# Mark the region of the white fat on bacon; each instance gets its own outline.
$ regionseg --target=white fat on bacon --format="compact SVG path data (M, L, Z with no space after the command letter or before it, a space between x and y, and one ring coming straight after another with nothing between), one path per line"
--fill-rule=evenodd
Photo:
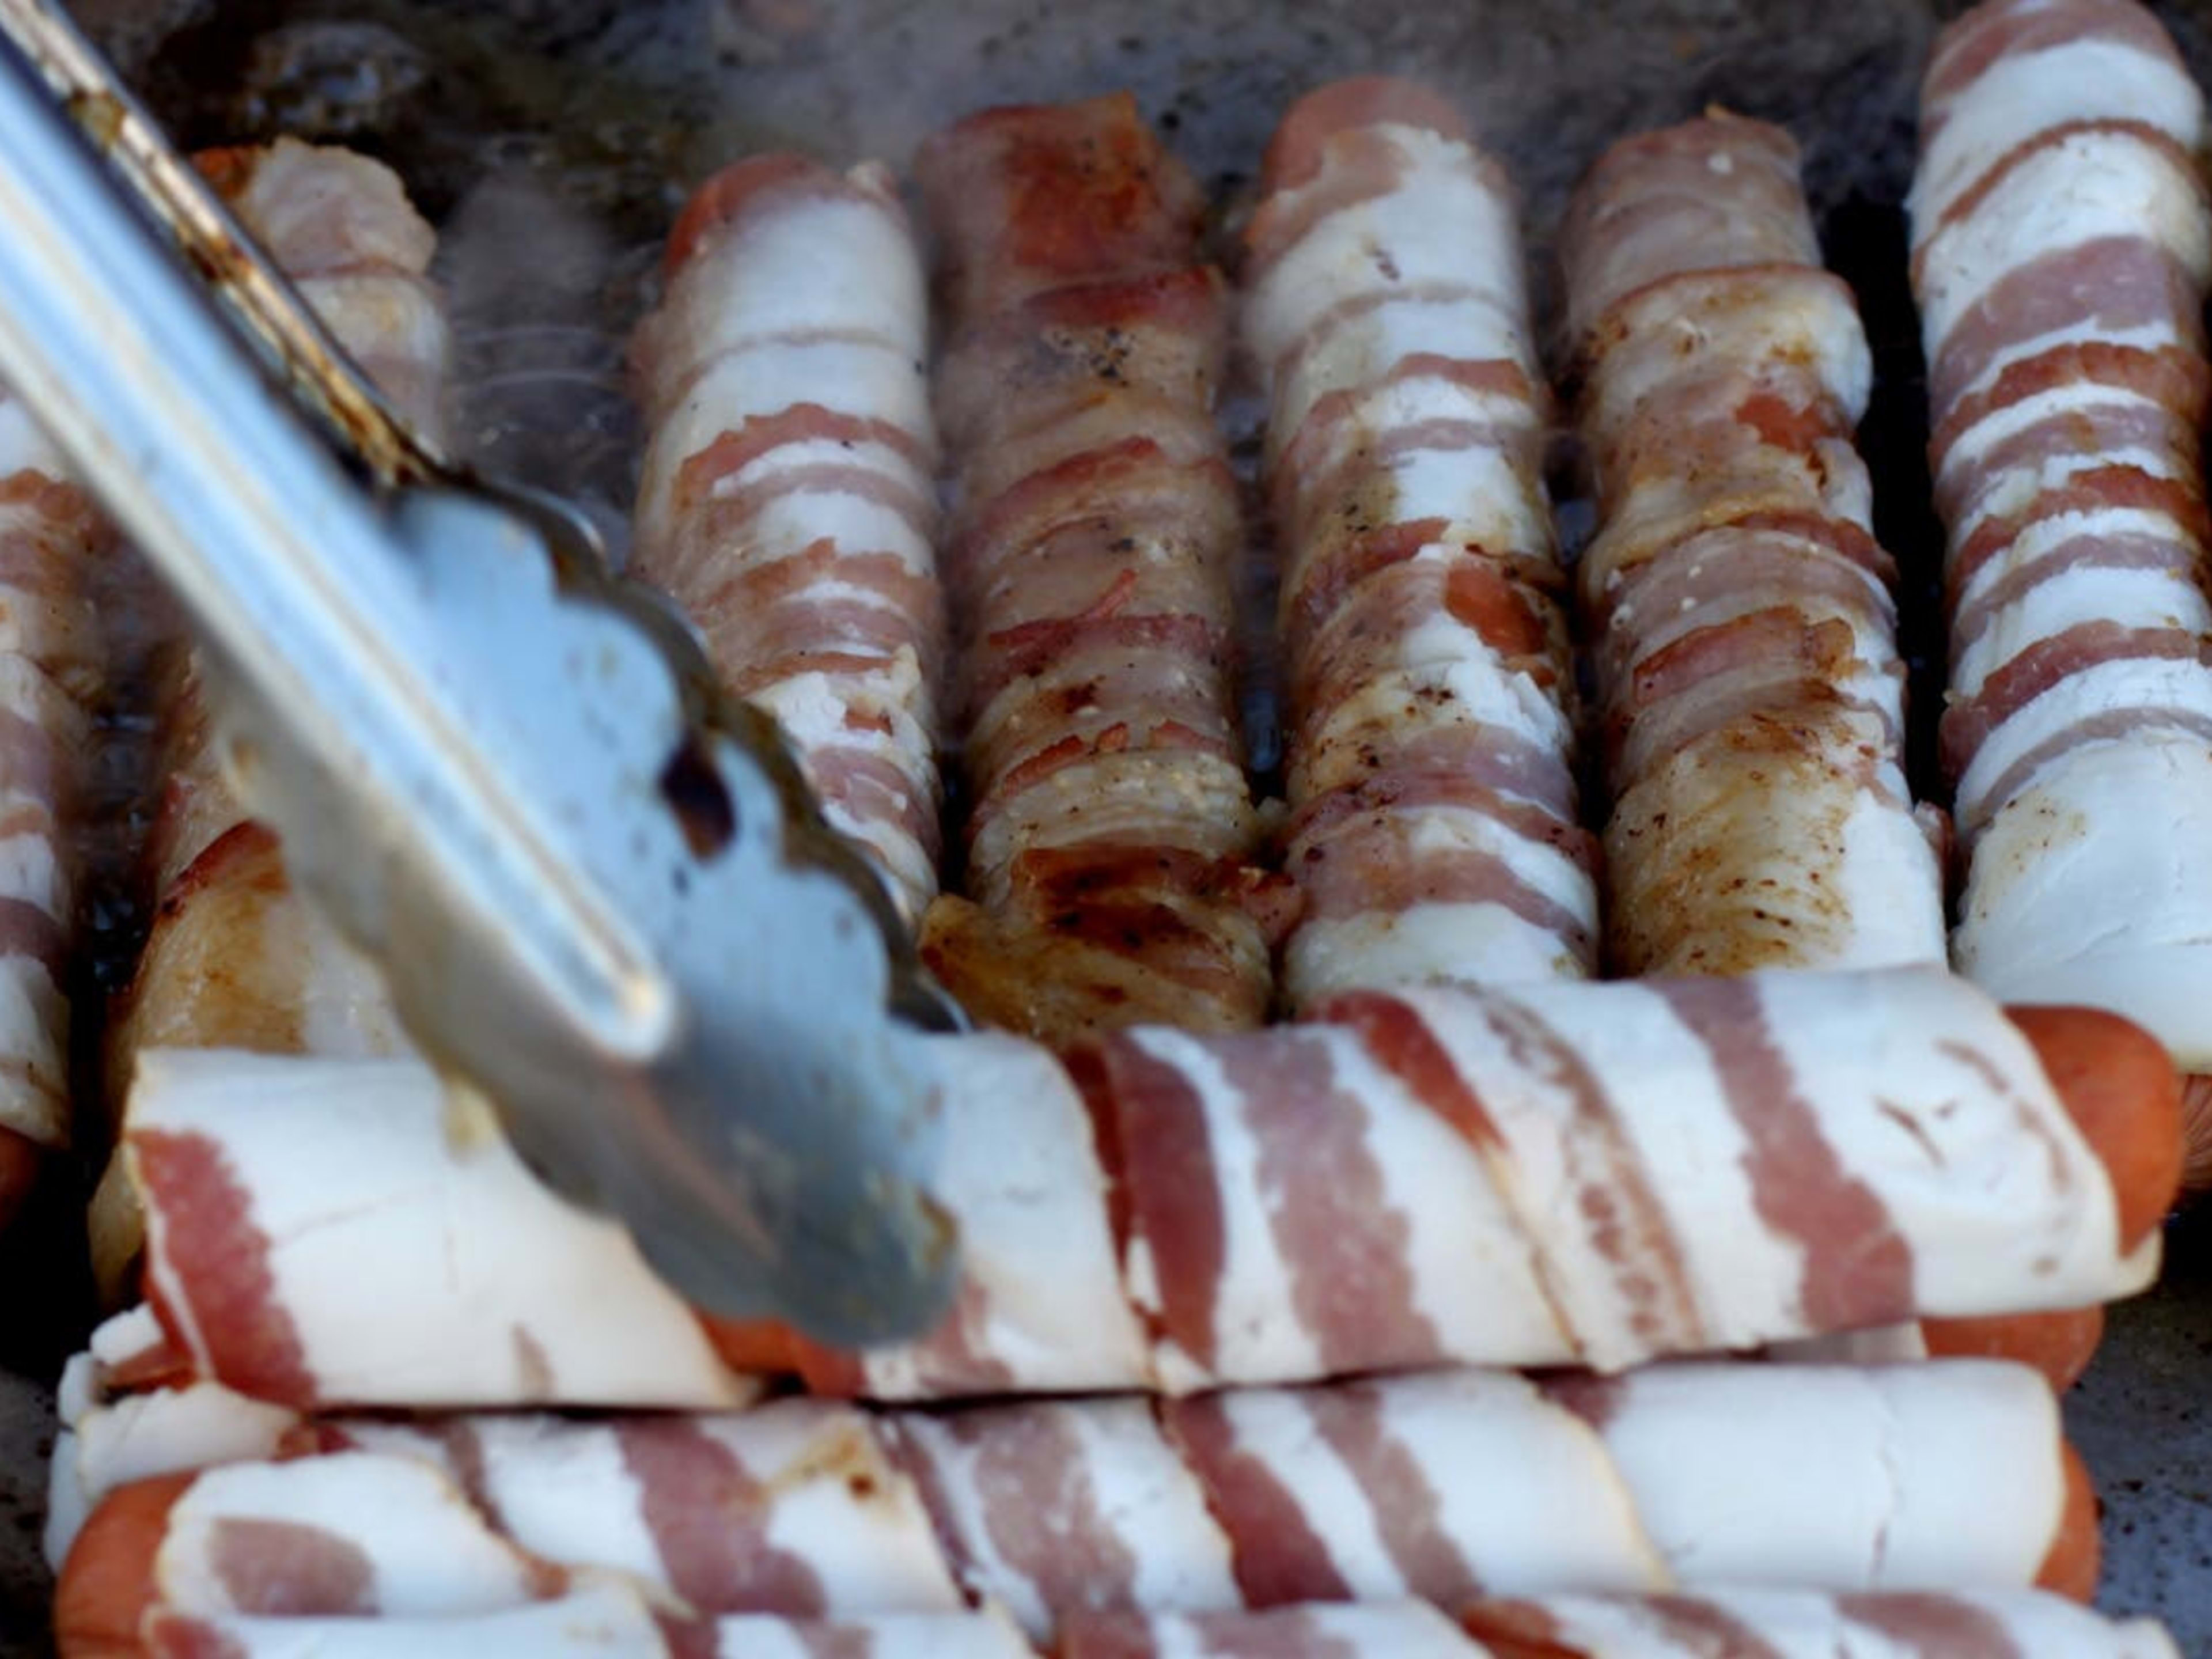
M2013 163L1963 215L1945 220L1940 212L1917 221L1915 262L1925 337L1939 345L1996 283L2051 252L2109 238L2154 240L2200 285L2212 274L2212 229L2206 222L2203 184L2184 155L2151 145L2134 132L2091 131L2045 140ZM2200 100L2194 119L2203 120Z
M1926 134L1908 205L1914 216L1932 220L2017 147L2053 127L2079 122L2123 122L2154 127L2185 144L2195 142L2203 96L2184 64L2148 53L2138 44L2118 39L2081 38L2001 56L1976 76L1974 97L1946 109Z
M1638 1513L1655 1550L1698 1583L1808 1584L1824 1582L1838 1560L1851 1560L1851 1583L1875 1589L1997 1584L2033 1580L2051 1545L2051 1517L2064 1506L2065 1470L2056 1457L2030 1458L2006 1474L2002 1498L1968 1471L2002 1464L2013 1446L2057 1442L2058 1407L2045 1379L2023 1367L1994 1364L1924 1362L1897 1366L1790 1368L1784 1375L1802 1379L1787 1393L1756 1368L1717 1364L1656 1367L1608 1395L1597 1411L1607 1451L1631 1488L1644 1495ZM1763 1505L1776 1470L1784 1468L1822 1496L1798 1525L1753 1540L1730 1532L1724 1521ZM1802 1425L1820 1424L1809 1444Z
M1149 1405L1132 1399L982 1406L948 1419L918 1414L901 1420L898 1430L959 1562L962 1581L971 1592L1003 1602L1026 1629L1042 1634L1066 1612L1100 1607L1231 1607L1241 1602L1231 1562L1231 1543L1209 1510L1202 1487L1165 1439Z
M1547 408L1525 296L1516 201L1497 164L1474 145L1458 115L1419 86L1355 80L1322 89L1293 109L1279 131L1251 229L1243 336L1271 392L1266 466L1283 547L1282 602L1292 703L1285 757L1291 823L1284 866L1304 892L1305 914L1285 945L1286 988L1301 1006L1337 992L1442 982L1496 983L1590 971L1597 899L1587 841L1575 823L1570 756L1573 733L1553 534L1540 472ZM1494 784L1456 757L1504 741L1533 757L1536 776Z
M934 430L927 399L927 307L919 257L889 173L869 163L842 175L793 156L764 156L736 164L703 185L675 233L666 296L638 331L634 357L652 434L642 469L632 561L696 620L724 682L777 718L833 825L869 853L904 913L915 917L937 890L936 675L944 649L935 588Z
M2212 936L2212 883L2205 880L2202 850L2212 842L2212 775L2202 732L2176 732L2080 744L1996 808L1976 842L1973 877L1962 903L1955 946L1960 969L2008 1001L2045 1004L2090 1000L2120 1010L2150 1030L2189 1068L2212 1067L2212 1033L2206 1030L2203 980Z
M1992 0L1954 22L1937 43L1923 89L1923 149L1913 192L1914 271L1935 404L1936 481L1952 548L1952 701L1942 734L1969 869L1951 949L1960 969L2008 999L2108 1007L2148 1025L2186 1069L2212 1065L2212 662L2204 647L2212 616L2200 582L2205 525L2198 446L2208 381L2200 307L2212 270L2212 213L2197 163L2206 134L2203 99L2156 18L2131 0Z
M1933 841L1910 798L1903 769L1903 679L1886 559L1872 538L1870 483L1850 436L1869 395L1871 358L1847 287L1824 271L1798 177L1796 148L1780 130L1718 112L1614 146L1579 188L1562 234L1576 350L1584 372L1578 423L1597 478L1601 526L1578 573L1613 746L1607 763L1614 803L1604 832L1614 963L1627 974L1735 974L1759 968L1863 968L1944 960L1943 884Z
M156 1601L179 1607L248 1613L283 1611L289 1600L282 1577L266 1565L271 1557L311 1576L319 1595L338 1604L329 1611L447 1615L514 1606L538 1592L546 1573L489 1526L459 1485L424 1462L341 1453L317 1457L313 1480L296 1479L285 1463L237 1462L204 1470L176 1497L153 1566Z
M2123 1249L2112 1176L2073 1122L2026 1036L1969 982L1935 969L1412 992L1351 999L1313 1023L1212 1036L1142 1027L1061 1060L1004 1034L920 1038L955 1121L936 1193L961 1234L963 1268L951 1316L921 1341L848 1358L816 1350L788 1361L819 1386L890 1399L1019 1390L1194 1389L1452 1363L1628 1366L1657 1355L1735 1348L1927 1316L1972 1316L2083 1305L2141 1289L2156 1270L2157 1236ZM714 1404L735 1389L682 1304L647 1273L623 1233L540 1192L484 1125L461 1133L433 1075L419 1065L169 1053L150 1059L133 1101L125 1142L155 1222L150 1286L188 1372L283 1402ZM118 1376L148 1368L118 1335L106 1364ZM376 1297L348 1291L360 1261L374 1263Z
M617 1570L714 1612L766 1606L793 1613L885 1610L954 1610L963 1605L914 1481L896 1456L852 1407L809 1401L775 1401L740 1416L629 1416L596 1423L525 1416L487 1416L419 1423L339 1420L335 1429L347 1444L387 1458L428 1460L468 1484L508 1539L534 1557L577 1566Z
M447 1405L534 1401L704 1407L736 1403L746 1389L719 1364L690 1310L651 1273L619 1224L567 1206L530 1177L482 1108L449 1097L428 1069L407 1060L352 1062L171 1049L142 1056L128 1115L125 1156L147 1209L148 1282L170 1332L203 1372L287 1404ZM245 1299L177 1273L179 1258L205 1249L247 1275Z
M52 1457L43 1545L49 1565L58 1570L83 1522L99 1499L119 1486L164 1474L274 1456L301 1419L292 1409L250 1398L213 1382L201 1381L139 1392L110 1392L100 1382L98 1351L117 1324L151 1324L151 1316L142 1308L110 1320L94 1333L93 1349L72 1357L64 1371L57 1401L63 1426Z
M689 1612L838 1618L1000 1605L1039 1640L1070 1616L1122 1610L1200 1613L1305 1601L1428 1601L1462 1608L1483 1595L1651 1594L1709 1579L1843 1591L2024 1587L2045 1571L2075 1495L2051 1394L2033 1372L1993 1361L1940 1361L1891 1368L1659 1366L1610 1382L1447 1372L1298 1390L1231 1391L1152 1408L1132 1400L999 1404L922 1414L788 1401L731 1416L560 1420L503 1414L410 1423L325 1419L301 1455L206 1469L130 1524L155 1575L153 1599L189 1615L259 1612L277 1597L296 1614L507 1608L580 1577L614 1574ZM125 1545L102 1510L83 1530L64 1579ZM1758 1480L1780 1460L1802 1478Z
M1151 1369L1146 1339L1116 1268L1115 1243L1108 1218L1109 1180L1082 1099L1060 1065L1043 1048L1009 1036L980 1033L959 1042L948 1080L960 1090L946 1114L936 1197L958 1221L963 1263L960 1292L946 1322L921 1342L862 1352L856 1358L868 1396L894 1401L981 1392L1075 1390L1137 1382Z

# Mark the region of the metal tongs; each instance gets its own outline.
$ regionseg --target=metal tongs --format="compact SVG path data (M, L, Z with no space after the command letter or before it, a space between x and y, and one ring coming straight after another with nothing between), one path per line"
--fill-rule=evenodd
M658 1270L690 1298L726 1316L786 1318L822 1340L852 1345L915 1334L942 1310L953 1279L951 1226L926 1194L938 1113L914 1027L950 1027L958 1018L922 972L882 885L821 819L770 720L721 694L696 641L669 615L611 580L588 522L553 499L468 475L395 416L64 15L47 0L0 0L0 372L179 595L198 628L241 799L280 832L292 878L383 970L404 1022L427 1055L495 1105L516 1150L561 1193L620 1217Z

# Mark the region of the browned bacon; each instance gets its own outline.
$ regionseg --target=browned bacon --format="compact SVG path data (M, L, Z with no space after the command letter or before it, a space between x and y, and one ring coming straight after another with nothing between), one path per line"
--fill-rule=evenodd
M917 917L936 892L939 839L934 685L944 656L942 604L934 573L934 435L926 398L927 304L918 257L890 174L872 163L842 175L799 157L775 155L737 162L700 187L670 237L667 294L636 334L634 359L653 437L644 464L633 556L637 571L673 596L699 626L724 682L777 717L832 823L872 854L906 915Z
M1744 1587L2015 1590L2038 1582L2084 1593L2096 1544L2068 1530L2094 1498L2060 1437L2057 1405L2043 1381L2019 1367L1960 1360L1893 1368L1656 1367L1607 1384L1462 1370L1312 1389L1232 1391L1153 1408L1133 1400L997 1403L939 1413L883 1413L792 1400L735 1415L597 1420L501 1414L414 1423L338 1418L281 1429L247 1460L102 1492L62 1572L58 1621L65 1631L128 1634L149 1607L191 1616L356 1614L515 1607L590 1569L622 1571L703 1615L760 1611L805 1617L957 1610L968 1596L1001 1606L1035 1638L1097 1613L1225 1611L1313 1601L1416 1596L1462 1607L1480 1595L1674 1590L1691 1575ZM1798 1478L1765 1479L1778 1457Z
M1887 561L1869 533L1870 489L1850 436L1869 388L1868 350L1847 289L1824 271L1798 178L1796 147L1781 130L1719 112L1613 147L1575 197L1563 235L1585 442L1597 476L1601 529L1581 564L1581 592L1599 672L1613 806L1605 833L1612 957L1626 973L1735 973L1759 967L1867 966L1944 959L1942 877L1933 842L1909 800L1902 768L1902 683Z
M1291 703L1285 763L1291 820L1285 865L1305 900L1285 962L1287 994L1303 1006L1334 992L1442 981L1496 982L1590 971L1597 930L1591 844L1575 818L1568 661L1556 555L1540 474L1547 403L1528 322L1512 191L1447 103L1417 85L1359 79L1321 88L1292 108L1272 143L1261 204L1249 226L1244 336L1272 393L1267 474L1284 564L1281 606Z
M1270 987L1263 883L1249 862L1257 839L1227 679L1231 562L1240 541L1236 491L1211 412L1225 342L1220 280L1197 260L1198 189L1121 95L1067 106L1001 109L970 118L927 143L917 167L939 234L949 334L936 399L957 489L946 574L958 622L965 769L970 791L965 899L942 901L927 920L924 956L975 1012L995 1022L1054 1038L1155 1018L1204 1027L1252 1025L1265 1014Z
M1954 23L1938 40L1923 88L1921 153L1913 192L1914 270L1929 369L1936 495L1950 535L1951 695L1942 735L1969 868L1952 950L1960 968L2014 1000L2096 1004L2142 1021L2188 1069L2212 1067L2212 622L2203 584L2208 519L2198 450L2209 386L2200 306L2212 265L2212 211L2197 161L2205 134L2202 96L2158 21L2134 0L1990 0Z

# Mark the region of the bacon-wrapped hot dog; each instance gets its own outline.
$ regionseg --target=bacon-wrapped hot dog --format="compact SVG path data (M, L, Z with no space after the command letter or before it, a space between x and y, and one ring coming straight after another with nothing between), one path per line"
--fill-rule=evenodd
M585 1420L497 1415L420 1423L330 1419L313 1427L310 1455L223 1466L107 1494L70 1547L58 1595L62 1627L131 1628L140 1608L166 1604L188 1614L357 1613L515 1604L534 1563L564 1571L615 1570L678 1596L695 1612L772 1611L802 1615L957 1608L967 1595L997 1602L1039 1638L1070 1614L1094 1610L1201 1611L1322 1600L1418 1597L1457 1607L1481 1595L1668 1591L1691 1572L1716 1582L1850 1589L2056 1586L2082 1595L2094 1578L2094 1498L2059 1435L2056 1401L2033 1372L1996 1363L1958 1361L1869 1369L1724 1365L1657 1366L1607 1383L1462 1371L1298 1390L1231 1391L1157 1407L1129 1399L994 1404L945 1413L873 1413L820 1401L781 1401L734 1416ZM1767 1479L1778 1460L1799 1478Z
M1590 971L1597 924L1590 842L1577 821L1567 699L1571 684L1550 516L1541 477L1547 404L1528 315L1515 203L1507 182L1449 106L1417 85L1364 79L1326 87L1294 106L1275 137L1249 238L1245 338L1272 390L1267 471L1284 562L1281 612L1292 702L1285 768L1291 823L1285 864L1305 902L1286 948L1285 990L1296 1005L1343 989L1382 989L1438 981L1496 982Z
M951 1110L938 1195L960 1228L964 1274L952 1316L923 1342L843 1358L755 1327L715 1327L720 1351L738 1370L798 1368L822 1389L900 1397L1272 1382L1439 1363L1629 1364L1657 1354L1729 1348L1911 1318L2075 1305L2138 1289L2149 1278L2179 1156L2176 1079L2152 1039L2103 1013L2018 1026L1967 984L1936 970L1914 971L1364 994L1322 1009L1323 1022L1213 1036L1152 1027L1118 1034L1061 1063L1038 1046L1000 1035L927 1040ZM125 1144L151 1219L149 1289L179 1370L293 1405L490 1401L525 1358L510 1331L530 1332L535 1398L584 1403L623 1401L604 1366L648 1365L669 1403L713 1404L723 1387L672 1297L589 1304L541 1281L555 1253L577 1274L642 1275L617 1231L588 1223L535 1188L497 1141L454 1136L436 1079L422 1066L170 1054L145 1060ZM350 1289L362 1261L377 1264L373 1308Z
M638 331L634 355L652 437L644 464L633 557L636 570L673 596L703 630L714 665L732 689L777 716L831 823L873 854L907 915L915 918L936 893L939 805L933 687L944 656L942 604L935 577L934 434L927 398L927 307L920 261L890 175L873 163L842 175L802 158L777 154L728 167L698 190L669 240L667 295Z
M1927 827L1915 813L1904 777L1902 686L1888 559L1871 536L1869 480L1850 439L1869 394L1871 363L1849 288L1823 270L1789 135L1763 124L1718 113L1613 146L1579 188L1562 231L1570 313L1582 382L1580 427L1596 472L1601 528L1579 564L1581 597L1598 665L1613 805L1605 832L1612 957L1623 973L1735 973L1762 967L1868 967L1946 959L1942 873Z
M275 836L247 817L223 780L200 689L197 655L180 640L173 643L163 700L165 794L149 851L157 903L151 931L106 1043L111 1091L118 1102L139 1050L156 1046L238 1047L276 1053L393 1054L410 1048L375 972L289 887ZM435 239L388 167L342 149L310 147L286 138L265 148L210 151L199 164L248 230L259 239L343 345L404 416L434 435L441 430L453 349L441 297L425 276ZM135 1204L115 1164L94 1200L92 1225L95 1270L111 1294L118 1293L141 1238Z
M35 1174L40 1150L70 1140L68 971L76 915L74 865L84 824L77 804L93 747L92 705L107 682L108 650L97 606L115 548L115 535L16 400L0 390L0 1220L10 1212Z
M1942 738L1969 868L1953 947L1960 968L2008 998L2104 1006L2140 1020L2165 1041L2185 1070L2212 1070L2212 616L2203 586L2207 524L2199 450L2208 382L2201 306L2212 263L2212 216L2199 166L2205 134L2203 98L2156 19L2130 0L1992 0L1954 23L1938 40L1923 86L1921 156L1912 194L1913 271L1928 357L1936 495L1948 527L1952 682Z
M1196 252L1202 195L1122 95L1071 106L994 110L969 118L926 144L916 165L942 243L948 337L936 404L957 489L946 574L959 627L969 788L967 901L947 900L929 918L923 953L971 1009L997 1023L1050 1038L1155 1018L1206 1028L1257 1024L1270 995L1268 941L1255 913L1261 878L1246 865L1257 837L1227 673L1232 563L1241 541L1237 493L1212 411L1227 338L1222 283Z
M1833 1595L1754 1590L1648 1598L1549 1597L1540 1601L1478 1602L1452 1615L1421 1602L1309 1604L1258 1612L1081 1614L1066 1620L1056 1639L1039 1647L997 1612L893 1614L828 1620L744 1613L714 1619L674 1616L634 1587L603 1579L512 1610L460 1615L395 1618L195 1615L155 1607L141 1617L137 1643L100 1649L98 1659L193 1659L212 1652L236 1659L2179 1659L2170 1637L2148 1620L2109 1620L2060 1598L2026 1592ZM85 1638L66 1636L60 1659L95 1659Z

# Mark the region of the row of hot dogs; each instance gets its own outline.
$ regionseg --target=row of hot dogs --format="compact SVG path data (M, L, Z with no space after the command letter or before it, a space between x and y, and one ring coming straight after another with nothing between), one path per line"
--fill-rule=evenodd
M1893 604L1851 434L1869 372L1849 291L1823 271L1785 135L1719 114L1619 147L1584 183L1563 234L1577 411L1601 516L1569 589L1541 476L1551 412L1508 184L1453 108L1401 83L1346 82L1300 102L1271 147L1236 289L1201 257L1202 194L1123 99L971 117L919 157L941 302L935 356L923 261L890 173L761 157L711 180L683 216L635 360L649 426L634 562L690 610L730 684L778 715L835 822L874 855L941 975L996 1032L932 1040L964 1269L954 1316L921 1343L860 1357L700 1317L652 1278L620 1231L556 1201L410 1057L379 988L285 888L280 851L223 791L181 666L155 929L109 1048L130 1104L94 1225L104 1280L141 1295L72 1370L51 1530L73 1652L293 1652L602 1640L617 1652L1476 1653L1514 1655L2165 1653L2165 1638L2027 1595L2094 1582L2094 1500L2057 1435L2049 1383L2014 1364L1656 1369L1606 1383L1447 1369L1397 1381L1260 1387L1425 1367L1584 1365L1795 1342L2028 1358L2063 1383L2085 1362L2102 1302L2147 1283L2180 1160L2179 1061L2200 1063L2189 969L2212 872L2188 793L2212 756L2197 724L2204 198L2172 160L2201 142L2202 103L2158 27L2128 0L1991 0L1938 46L1917 213L1965 697L1948 723L1970 863L1961 964L2021 995L2139 1015L2013 1007L1944 973L1942 823L1907 798ZM423 281L429 234L380 168L284 144L217 163L224 185L367 363L434 411L449 352ZM1243 518L1215 408L1236 333L1270 398L1262 483L1279 548L1286 815L1275 823L1247 781L1231 661ZM775 1378L884 1401L1141 1389L1157 1396L896 1412L753 1400ZM1606 811L1577 803L1576 628L1593 668ZM347 1411L528 1407L734 1412L674 1419L358 1418ZM1730 1583L1831 1594L1624 1600ZM943 824L945 750L964 765L966 823ZM2090 616L2114 572L2136 610Z

